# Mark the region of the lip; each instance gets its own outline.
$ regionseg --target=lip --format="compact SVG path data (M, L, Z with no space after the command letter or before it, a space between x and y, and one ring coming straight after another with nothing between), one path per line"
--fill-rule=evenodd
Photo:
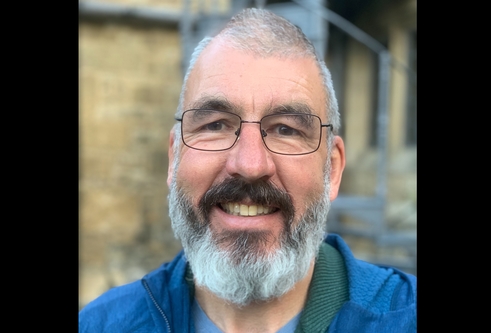
M214 206L210 212L210 218L211 224L223 229L234 230L270 230L278 228L281 228L284 223L284 217L280 210L276 210L275 212L265 215L249 216L232 215L227 213L217 206Z

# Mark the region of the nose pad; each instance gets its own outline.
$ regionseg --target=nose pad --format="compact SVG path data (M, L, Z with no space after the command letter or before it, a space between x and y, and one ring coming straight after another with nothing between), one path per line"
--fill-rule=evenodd
M238 128L235 132L234 134L238 137L240 134L240 128Z
M263 138L267 136L267 133L263 130L265 129L261 129L260 131Z

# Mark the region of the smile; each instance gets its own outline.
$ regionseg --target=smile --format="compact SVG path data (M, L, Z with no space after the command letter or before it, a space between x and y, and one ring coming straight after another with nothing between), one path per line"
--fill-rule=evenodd
M223 203L219 205L222 209L224 211L229 214L239 216L254 216L271 214L277 210L276 208L267 206L259 205L251 205L241 204L237 202L231 202L227 203Z

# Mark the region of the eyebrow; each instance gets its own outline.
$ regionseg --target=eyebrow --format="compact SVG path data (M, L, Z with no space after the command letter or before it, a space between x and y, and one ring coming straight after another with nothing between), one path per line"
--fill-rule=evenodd
M203 96L191 104L191 109L198 109L205 110L207 109L220 111L239 112L240 108L227 100L227 99L219 97L209 96Z
M270 111L271 114L289 113L308 114L314 114L314 113L311 107L307 104L300 102L292 102L294 103L287 104L283 104L273 107Z
M203 96L195 101L190 105L190 109L213 110L222 111L226 111L241 115L243 114L243 109L237 105L227 100L226 98L213 96ZM295 113L298 114L315 114L312 108L308 104L301 102L293 102L286 104L281 104L271 107L267 110L267 114Z

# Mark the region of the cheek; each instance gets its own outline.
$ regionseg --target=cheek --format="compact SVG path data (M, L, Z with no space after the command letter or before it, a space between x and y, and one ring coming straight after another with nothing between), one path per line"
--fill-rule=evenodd
M298 213L302 213L309 204L313 201L318 200L324 189L324 162L317 158L310 158L306 160L304 159L293 160L278 171L283 185L291 196L295 207Z
M177 186L188 196L192 199L194 205L196 205L202 196L213 184L220 176L221 173L224 168L224 163L220 157L216 154L189 149L183 149L180 155L181 160L176 175Z

